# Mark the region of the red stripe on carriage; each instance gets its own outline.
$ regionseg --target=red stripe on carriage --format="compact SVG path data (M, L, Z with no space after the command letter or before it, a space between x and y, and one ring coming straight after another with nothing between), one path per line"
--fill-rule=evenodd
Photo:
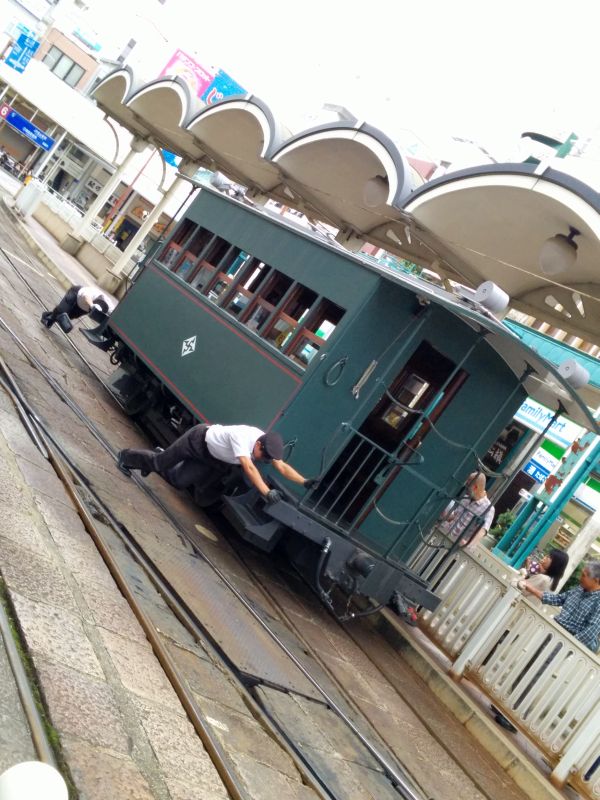
M218 322L226 327L239 338L295 381L301 385L303 379L287 368L258 345L253 342L240 331L230 324L206 305L206 303L192 296L184 288L180 286L155 266L153 265L149 268L156 273L185 297L214 318Z

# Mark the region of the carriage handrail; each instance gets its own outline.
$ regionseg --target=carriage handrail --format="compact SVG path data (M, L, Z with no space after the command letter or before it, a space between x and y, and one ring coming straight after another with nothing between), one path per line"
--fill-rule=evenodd
M350 424L347 422L341 422L341 428L359 436L362 440L366 442L386 456L391 465L411 466L411 463L398 458L383 447L379 445ZM402 448L406 447L407 448L416 455L421 459L412 464L423 464L425 461L425 457L418 453L416 449L411 447L408 443L404 442L400 444Z
M406 443L400 444L396 452L389 451L356 428L349 421L340 423L323 449L320 473L322 477L335 464L335 459L331 458L326 468L327 453L341 430L345 435L337 450L337 458L341 454L354 437L360 442L339 469L324 492L319 493L318 489L307 492L299 501L299 505L312 510L321 516L336 529L350 536L355 532L356 521L370 505L383 522L396 528L419 524L419 517L424 509L440 502L460 501L444 487L440 486L424 475L418 468L426 459L413 447ZM336 480L364 442L370 449L370 453L379 453L379 459L352 496L357 496L363 487L367 486L378 473L398 467L414 476L430 490L427 496L408 520L398 520L385 511L383 499L378 497L381 486L375 487L350 521L344 517L349 508L347 499L343 499L344 494L361 469L357 466L342 488L337 487L331 501L325 504L324 499L333 489ZM466 509L470 522L464 528L466 537L470 538L469 533L476 530L484 520ZM397 452L404 447L419 458L418 462L398 457ZM387 560L398 544L400 538L395 538L384 555ZM341 514L336 514L337 518L331 519L334 506L342 507L342 502L347 502ZM361 463L366 463L368 452ZM404 536L404 530L399 537Z
M504 478L508 476L502 472L498 473L490 469L482 462L474 448L463 443L453 440L441 433L434 422L425 410L412 408L401 402L392 395L390 391L386 387L385 392L386 396L396 405L404 411L417 416L425 417L425 421L428 423L435 434L450 446L462 450L466 450L475 456L479 469L485 473L488 477L499 478Z

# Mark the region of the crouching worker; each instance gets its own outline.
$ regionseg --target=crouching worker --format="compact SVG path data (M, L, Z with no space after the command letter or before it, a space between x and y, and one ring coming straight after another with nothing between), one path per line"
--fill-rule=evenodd
M94 311L108 313L110 306L104 295L95 286L82 286L76 285L69 289L55 308L51 311L44 312L41 317L41 323L50 328L57 321L64 332L69 333L72 329L71 321Z
M260 428L244 425L225 426L218 424L200 424L191 428L165 450L145 450L123 449L118 456L118 465L122 472L138 468L143 476L155 471L176 488L185 489L193 486L201 491L222 483L234 466L239 466L248 480L270 504L282 500L282 493L268 487L255 463L270 463L284 478L310 489L316 485L318 479L307 479L283 461L284 445L280 434L273 432L264 433Z

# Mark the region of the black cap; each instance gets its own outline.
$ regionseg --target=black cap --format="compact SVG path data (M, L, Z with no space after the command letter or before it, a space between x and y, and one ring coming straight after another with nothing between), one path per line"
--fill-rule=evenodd
M261 444L266 457L270 460L279 460L283 459L284 451L284 444L281 435L276 432L269 432L262 435L258 440Z

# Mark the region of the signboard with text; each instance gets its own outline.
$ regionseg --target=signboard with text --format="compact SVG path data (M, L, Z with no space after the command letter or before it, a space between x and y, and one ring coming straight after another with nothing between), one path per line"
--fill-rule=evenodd
M4 121L36 145L44 150L49 151L54 143L54 139L48 135L24 117L16 112L7 103L0 103L0 120Z
M531 477L539 483L544 483L550 474L556 470L560 463L560 459L540 446L532 455L528 463L521 470Z
M5 60L6 64L22 74L31 58L35 53L39 46L39 41L23 32L19 36Z
M554 412L534 400L528 398L517 411L514 418L536 432L541 433L553 416ZM584 429L564 417L560 416L552 425L546 434L548 439L564 447L568 447L583 434Z
M537 462L532 458L525 466L522 471L539 483L544 483L551 473L545 469Z

